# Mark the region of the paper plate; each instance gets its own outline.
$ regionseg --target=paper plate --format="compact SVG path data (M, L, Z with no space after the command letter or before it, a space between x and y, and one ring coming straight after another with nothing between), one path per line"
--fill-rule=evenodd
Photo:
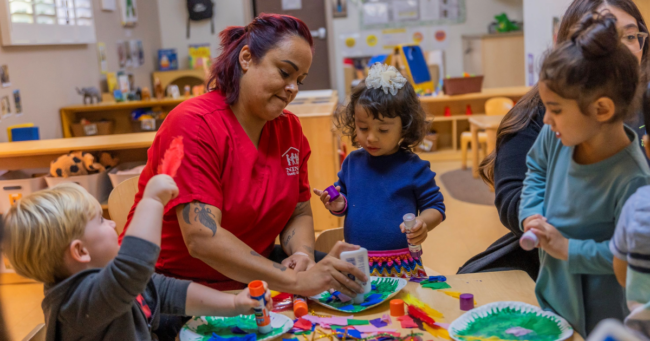
M370 306L365 306L365 307L352 303L352 301L347 302L347 304L352 305L357 309L353 310L343 310L338 307L332 305L325 302L321 302L320 299L329 295L329 292L324 292L318 295L310 297L310 299L319 304L328 308L339 311L347 313L356 313L370 309L383 303L389 300L402 290L408 283L407 279L386 277L381 277L371 276L370 279L371 283L377 281L386 279L390 279L398 281L395 291L391 293L387 296L383 298L381 302ZM374 289L370 294L366 294L366 296L378 293Z
M268 334L258 334L256 324L253 328L254 320L254 315L231 317L214 317L210 316L194 317L184 325L180 332L179 337L180 341L208 341L212 335L211 326L223 321L227 322L232 321L232 324L237 326L247 333L253 333L257 334L257 341L263 341L272 340L279 337L290 330L293 326L293 321L288 317L284 315L270 312L271 324L274 328L272 332ZM224 337L229 337L233 335L224 335ZM252 319L253 324L249 323Z
M565 340L573 335L574 330L565 319L551 312L545 311L535 306L521 302L509 302L505 301L492 303L470 310L450 324L448 331L451 337L457 341L467 341L479 339L497 338L503 340L553 341ZM517 329L528 333L524 335L517 336L511 333L505 333L510 329Z

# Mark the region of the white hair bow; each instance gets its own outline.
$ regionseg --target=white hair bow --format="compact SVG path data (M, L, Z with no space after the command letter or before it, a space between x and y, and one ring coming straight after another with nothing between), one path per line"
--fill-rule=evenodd
M368 77L366 79L366 86L371 89L376 88L382 88L385 94L391 93L391 95L396 95L398 90L402 88L406 84L407 80L400 73L395 67L377 62L370 68Z

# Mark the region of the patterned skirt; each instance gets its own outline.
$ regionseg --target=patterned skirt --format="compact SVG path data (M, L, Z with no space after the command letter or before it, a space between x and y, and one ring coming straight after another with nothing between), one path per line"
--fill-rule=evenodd
M411 255L408 248L403 249L387 251L368 251L371 276L384 277L417 278L428 277L423 267L421 259L414 259Z

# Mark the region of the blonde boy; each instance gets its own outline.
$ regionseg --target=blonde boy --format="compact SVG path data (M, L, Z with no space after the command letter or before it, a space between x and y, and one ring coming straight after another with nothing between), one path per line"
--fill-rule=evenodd
M5 253L19 274L45 283L45 297L42 304L47 326L46 340L152 340L160 318L160 314L228 316L251 313L258 301L252 300L246 290L236 296L223 293L191 282L169 278L153 273L160 249L161 228L164 205L179 193L175 183L168 175L157 175L151 179L146 188L142 200L137 206L133 220L120 248L113 222L103 218L100 204L81 187L74 184L65 184L33 194L21 200L8 212L5 222Z

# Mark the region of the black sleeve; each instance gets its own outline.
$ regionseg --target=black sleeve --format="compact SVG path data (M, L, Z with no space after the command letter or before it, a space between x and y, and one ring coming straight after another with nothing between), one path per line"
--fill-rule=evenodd
M188 288L191 282L192 281L171 278L158 274L153 274L152 279L158 293L160 300L160 311L162 314L179 315L185 315L186 301Z
M533 117L526 128L512 135L506 136L499 145L494 170L495 192L495 202L502 224L520 238L523 233L519 228L519 204L524 181L526 177L527 170L526 161L527 154L535 142L543 124L543 118L544 112L542 111Z

